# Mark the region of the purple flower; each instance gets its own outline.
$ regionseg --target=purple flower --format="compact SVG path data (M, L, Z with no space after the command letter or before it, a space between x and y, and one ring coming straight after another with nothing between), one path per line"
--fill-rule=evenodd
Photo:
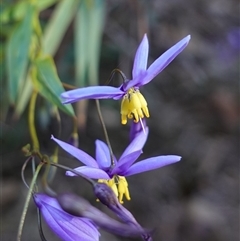
M124 223L118 221L113 219L95 207L91 205L88 201L71 193L58 195L57 198L59 204L66 212L71 214L75 216L84 217L88 218L98 225L99 227L104 229L109 232L123 236L130 237L134 237L142 235L146 236L148 231L142 228L136 221L130 212L122 207L124 211L118 210L115 212L116 209L121 208L121 206L118 202L116 196L108 186L104 184L96 183L98 191L108 192L107 199L105 196L104 201L108 203L110 200L115 200L115 209L113 209L109 208L117 214ZM135 225L129 225L129 220L134 224ZM99 191L99 185L101 186Z
M112 162L110 155L108 146L103 142L99 140L96 140L96 150L95 159L83 151L62 141L57 139L52 136L52 139L66 151L70 154L86 165L75 168L75 170L90 178L98 179L102 182L107 183L115 192L117 196L119 192L119 200L122 204L122 197L124 193L126 197L129 201L130 199L128 188L128 184L125 177L159 168L176 162L180 161L181 157L180 156L172 155L159 156L148 158L134 164L134 163L142 153L142 149L147 139L148 133L148 127L145 128L145 133L142 131L138 134L135 137L130 143L121 156L118 161L114 155ZM75 176L75 174L67 170L67 175L71 176ZM118 184L118 188L116 187L116 183ZM103 180L108 180L107 182Z
M62 93L61 97L64 99L64 103L72 103L78 101L82 99L103 99L112 98L116 100L122 99L121 108L121 120L122 124L127 124L127 118L132 119L136 122L140 121L144 116L149 118L149 113L146 100L140 92L138 88L148 83L156 77L164 68L168 66L175 57L187 46L190 39L190 35L184 38L164 53L158 58L147 68L147 63L149 46L148 42L147 35L145 34L137 50L134 61L131 80L126 80L119 88L108 86L92 86L69 91Z
M131 123L129 137L130 141L132 141L137 135L143 131L145 131L145 130L147 127L146 119L144 118L143 117L142 121L136 122L138 123L133 122Z
M98 199L111 210L118 216L120 220L127 224L131 227L137 228L141 232L141 236L142 236L144 240L149 241L153 240L152 239L149 231L143 229L140 224L139 224L131 213L122 205L119 202L111 189L106 184L102 183L96 183L94 186L94 192Z
M34 200L36 204L41 211L41 213L49 226L54 232L57 235L64 241L74 241L78 240L85 241L98 241L100 234L95 226L89 219L85 218L80 218L67 213L61 208L56 199L43 194L34 194Z

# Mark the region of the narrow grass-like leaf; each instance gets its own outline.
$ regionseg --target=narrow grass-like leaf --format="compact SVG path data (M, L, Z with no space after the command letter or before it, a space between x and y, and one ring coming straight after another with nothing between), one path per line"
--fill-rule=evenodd
M19 118L25 109L29 101L30 97L32 93L33 88L32 84L31 77L28 72L28 74L27 77L24 83L24 87L22 91L20 96L18 96L16 103L14 116L15 118Z
M59 78L57 74L56 68L53 60L52 57L48 56L46 57L37 59L35 62L35 67L33 70L33 82L35 87L42 96L55 105L70 116L74 116L74 112L72 106L70 105L63 105L61 102L60 94L65 91Z
M54 4L60 1L61 0L41 0L36 2L37 8L41 11L42 11L48 8Z
M99 61L102 36L104 22L105 8L105 1L99 0L94 0L91 9L89 13L89 25L88 44L89 44L88 48L89 60L88 77L89 85L98 85L99 71Z
M61 1L56 7L54 11L50 20L49 21L44 33L43 40L43 52L47 54L54 55L56 52L61 42L66 31L76 12L78 4L79 4L79 0L69 0L65 1Z
M32 23L35 9L33 5L29 4L24 18L18 27L14 31L8 40L6 56L7 60L7 72L8 78L9 88L10 102L15 103L18 91L23 82L26 75L28 61L28 57L31 38L32 30Z
M88 34L89 29L88 24L89 24L88 17L88 10L84 2L84 0L78 9L76 16L74 28L75 27L74 35L75 39L74 45L75 43L75 81L77 86L81 87L86 86L87 70L89 64L89 60L88 45L89 41Z
M97 85L98 83L99 57L104 20L105 8L105 2L100 0L88 1L84 0L81 4L79 8L75 22L75 43L76 77L76 84L79 86L93 85Z

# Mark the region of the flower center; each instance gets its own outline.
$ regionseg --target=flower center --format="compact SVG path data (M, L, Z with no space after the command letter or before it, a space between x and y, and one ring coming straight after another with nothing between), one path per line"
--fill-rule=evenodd
M130 88L124 96L121 103L121 122L122 124L126 124L127 122L127 118L132 119L134 119L134 122L138 123L140 119L145 117L149 117L149 113L146 100L145 99L138 89Z
M111 179L110 180L100 179L97 181L100 183L104 183L108 185L114 192L116 196L117 196L120 203L123 204L123 195L125 195L125 197L127 200L131 200L128 188L128 183L125 177L116 175Z

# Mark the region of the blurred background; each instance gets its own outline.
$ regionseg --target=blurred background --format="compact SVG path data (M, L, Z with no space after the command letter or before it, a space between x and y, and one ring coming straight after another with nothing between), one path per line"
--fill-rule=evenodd
M170 0L166 1L122 0L72 0L52 1L43 0L34 7L33 16L28 16L28 6L31 1L3 1L1 12L1 132L1 240L7 241L16 240L17 231L21 214L28 190L21 180L21 168L26 158L21 152L21 148L31 141L28 122L29 110L29 101L34 88L41 92L37 97L35 111L35 123L41 152L51 155L55 146L50 139L51 134L58 135L63 141L69 141L76 125L79 133L78 147L95 157L95 139L104 140L104 134L98 118L94 100L80 102L72 106L77 117L73 122L72 110L59 110L62 123L57 122L55 107L61 105L51 98L57 93L45 90L40 73L47 70L42 68L41 58L48 55L53 57L51 75L55 66L61 82L80 87L91 85L104 84L108 79L112 70L116 68L121 69L130 79L135 52L144 34L147 33L150 47L148 65L174 44L190 33L192 38L188 46L173 62L148 85L144 86L141 90L148 102L150 117L147 121L150 131L147 143L139 160L158 155L175 154L182 156L181 162L149 172L127 178L132 200L124 203L143 227L155 228L153 239L168 241L214 241L239 240L239 53L240 47L239 2L235 0ZM118 158L129 143L129 131L130 125L122 126L120 122L120 102L112 100L100 100L102 111L114 153ZM71 191L83 196L95 206L114 217L102 204L96 203L91 187L81 179L66 177L63 170L59 170L51 186L58 191ZM40 240L37 227L37 216L35 204L31 201L23 231L22 240ZM59 162L72 168L78 166L79 162L60 150L59 155ZM142 240L118 237L101 230L101 240ZM44 223L43 227L47 240L59 240ZM116 75L110 84L117 86L121 84L121 77ZM31 166L25 172L27 182L32 181ZM14 85L12 80L22 72L19 86ZM35 82L30 70L36 68L38 78ZM54 75L57 83L58 77Z

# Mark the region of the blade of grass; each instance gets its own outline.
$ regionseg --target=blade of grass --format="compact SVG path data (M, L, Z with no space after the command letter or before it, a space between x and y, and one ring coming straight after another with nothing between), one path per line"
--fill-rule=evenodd
M44 32L43 41L43 52L46 54L52 55L53 56L56 52L63 38L65 33L71 22L76 12L79 2L79 0L68 0L66 1L61 1L56 7L52 15Z
M13 105L15 103L19 89L26 76L30 44L32 32L32 22L34 14L35 7L29 3L24 19L11 35L7 45L6 55L7 61L7 71L9 87L9 93L10 101Z
M104 23L105 9L105 1L98 0L94 0L93 3L89 13L89 29L88 40L89 38L88 47L89 60L88 77L88 85L98 85L99 73L99 62L100 54L101 42L103 30Z

